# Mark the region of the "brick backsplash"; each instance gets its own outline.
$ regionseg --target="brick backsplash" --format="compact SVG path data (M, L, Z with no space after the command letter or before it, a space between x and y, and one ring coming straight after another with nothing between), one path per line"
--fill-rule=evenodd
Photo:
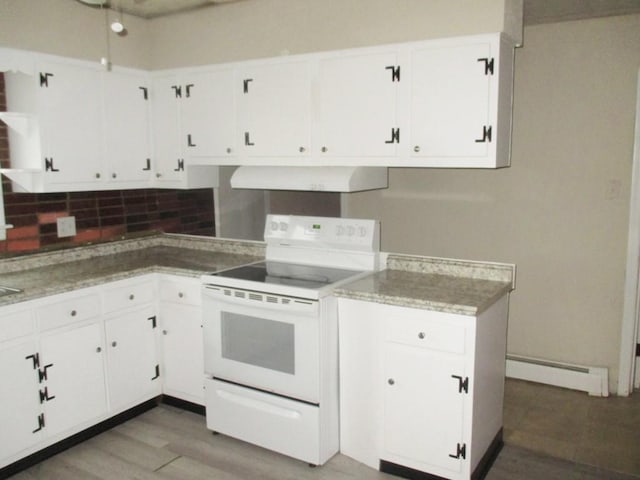
M15 226L7 231L7 241L0 241L0 252L34 251L56 244L72 244L111 239L128 233L158 230L169 233L182 233L211 236L215 235L213 195L213 189L178 190L160 189L118 190L38 194L12 192L10 181L2 176L6 222ZM56 232L56 219L61 216L75 216L77 235L67 238L58 238ZM10 165L7 127L0 121L0 166L7 169ZM4 90L4 77L0 72L0 111L6 111L6 100Z

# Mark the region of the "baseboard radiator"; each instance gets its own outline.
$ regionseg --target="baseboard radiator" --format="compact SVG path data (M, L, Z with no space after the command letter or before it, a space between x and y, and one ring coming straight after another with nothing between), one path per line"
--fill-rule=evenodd
M593 396L609 397L608 378L608 368L567 364L527 357L507 355L506 366L506 377L519 379L556 386L585 392Z

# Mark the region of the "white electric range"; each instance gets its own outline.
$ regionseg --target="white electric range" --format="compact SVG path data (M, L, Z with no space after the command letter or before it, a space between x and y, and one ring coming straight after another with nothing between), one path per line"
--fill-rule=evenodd
M379 223L373 220L273 215L267 215L265 230L266 261L202 276L203 296L207 426L211 429L317 465L323 464L339 450L337 300L330 295L335 287L368 274L378 268L379 242Z

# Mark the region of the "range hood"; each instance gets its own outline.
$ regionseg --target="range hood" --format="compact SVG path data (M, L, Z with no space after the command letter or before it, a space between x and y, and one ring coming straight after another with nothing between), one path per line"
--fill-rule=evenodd
M230 181L232 188L245 189L290 190L335 192L353 192L384 188L388 188L388 169L384 167L337 167L333 166L321 167L254 166L253 166L239 166L232 176Z

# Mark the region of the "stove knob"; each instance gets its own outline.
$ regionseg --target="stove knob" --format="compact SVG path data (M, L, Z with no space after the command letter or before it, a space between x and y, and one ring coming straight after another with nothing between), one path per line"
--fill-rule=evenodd
M280 222L279 227L280 225L280 230L286 232L288 228L288 224L284 222Z
M336 234L337 236L341 236L344 235L345 231L344 227L342 225L338 225L336 228Z
M367 233L367 229L366 228L361 226L358 230L361 237L365 237Z
M347 229L347 235L349 236L353 236L355 233L355 227L351 226L348 226Z
M278 222L272 221L270 227L272 231L277 231L278 229Z

